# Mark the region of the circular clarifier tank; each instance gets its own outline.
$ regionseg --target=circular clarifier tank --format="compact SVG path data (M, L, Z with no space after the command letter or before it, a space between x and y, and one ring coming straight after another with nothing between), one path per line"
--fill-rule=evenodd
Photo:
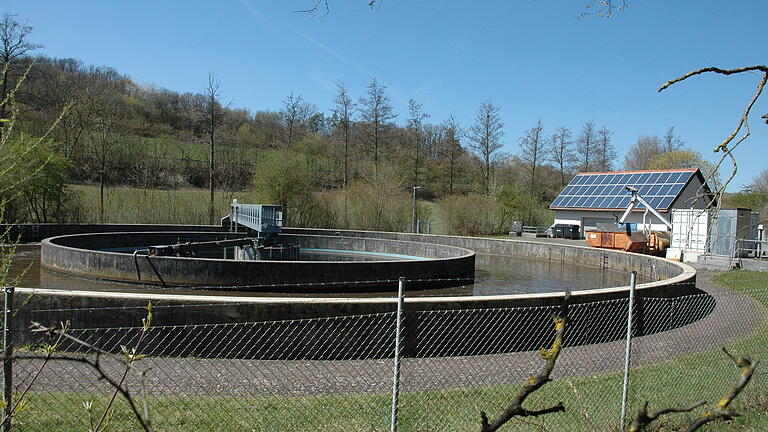
M195 323L293 322L303 332L314 332L310 318L361 316L371 320L391 320L398 301L394 294L398 278L406 277L405 318L414 333L410 339L414 356L450 356L454 344L471 344L475 355L521 350L523 345L498 345L497 332L473 333L446 339L437 351L424 351L421 342L431 336L418 333L436 327L446 331L472 327L477 314L491 313L509 316L502 332L509 335L526 335L525 346L543 344L550 335L545 330L531 335L532 319L541 325L563 304L565 291L572 291L569 302L587 306L574 320L574 325L589 328L606 328L606 318L627 299L629 272L636 271L640 279L636 295L654 299L699 293L695 286L696 271L684 264L642 255L584 247L571 244L379 232L284 229L279 240L305 248L296 261L239 261L221 256L200 257L144 256L132 252L150 245L167 245L187 241L215 241L242 238L242 234L216 232L212 226L205 232L184 231L182 226L166 228L170 231L143 231L147 226L41 227L49 232L113 231L49 237L38 245L18 248L14 265L16 271L30 266L17 291L27 307L18 318L22 323L40 319L76 322L83 328L130 328L138 323L148 301L158 306L157 325L172 326ZM353 343L367 357L366 341L376 336L361 326L358 337L350 339L344 332L338 340L315 333L321 347L336 343ZM699 319L712 311L710 302L688 318L657 328L645 328L647 332L665 331ZM604 342L622 337L621 327L609 325L617 330L610 334L599 333L578 343ZM299 358L324 358L321 353L299 351ZM279 353L266 352L263 358L282 358ZM202 339L216 341L219 334L202 335ZM219 356L223 353L212 352L205 355Z
M351 292L390 289L401 277L413 281L421 288L429 288L465 285L473 281L475 273L475 255L473 251L459 247L401 240L297 234L279 235L279 242L285 245L298 245L304 252L295 260L250 260L233 258L241 255L227 247L195 252L195 256L154 256L138 252L163 245L207 242L227 245L246 238L245 234L222 232L119 232L68 235L45 239L41 246L41 265L47 269L84 278L177 288L203 288L236 291Z
M578 254L584 250L595 256L594 249L503 240L399 234L288 229L281 237L281 241L302 246L296 261L236 261L233 247L200 253L197 257L148 256L134 253L149 246L199 241L224 241L241 238L245 235L226 232L143 232L89 233L54 237L44 240L40 248L21 249L16 261L28 255L32 268L24 277L22 285L48 288L157 293L166 292L223 295L236 291L241 295L269 296L274 295L303 296L353 296L369 297L392 293L400 276L409 280L409 294L419 296L488 296L547 293L600 289L626 285L628 278L626 266L620 260L598 257L602 268L595 269L594 261ZM670 276L657 272L639 272L639 283L650 282ZM525 250L511 250L509 244L526 245ZM456 245L467 244L482 251L476 255L472 249ZM541 256L541 247L549 251L546 258ZM444 244L448 240L455 244Z

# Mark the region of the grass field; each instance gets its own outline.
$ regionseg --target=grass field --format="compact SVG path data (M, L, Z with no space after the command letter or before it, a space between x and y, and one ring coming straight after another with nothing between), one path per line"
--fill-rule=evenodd
M171 190L149 189L141 189L129 187L110 187L105 190L105 212L104 223L172 224L209 224L209 190L201 189L175 189ZM73 189L78 195L82 210L81 223L101 223L99 212L99 187L90 185L72 185ZM221 218L228 213L231 200L236 197L243 202L249 202L249 192L227 192L217 191L215 195L216 215Z
M389 428L390 395L351 395L308 397L153 397L148 399L157 431L385 431ZM645 401L649 401L651 409L687 405L702 399L709 401L709 406L722 397L738 378L739 370L717 347L703 352L633 369L630 390L630 418ZM556 380L530 397L526 405L531 408L541 408L563 401L568 411L536 419L514 419L502 430L513 431L545 430L558 431L617 431L622 377L620 371L586 377ZM400 430L425 432L479 430L479 410L486 410L491 417L497 415L518 389L518 384L478 388L404 393L401 397ZM86 393L34 392L29 397L26 410L17 417L15 431L86 431L87 417L83 403L93 400L95 412L105 403L106 396ZM744 415L728 423L710 424L703 431L768 431L768 384L762 364L747 389L733 406ZM764 306L768 306L768 273L736 271L715 276L717 284L755 298ZM759 359L768 358L768 327L764 326L749 336L732 342L728 347L732 353ZM114 410L109 431L131 431L139 428L121 401ZM679 430L689 423L695 414L674 414L659 422L654 430Z
M142 189L130 187L110 187L105 190L105 212L104 223L167 224L208 224L210 195L208 189ZM95 185L71 185L77 195L82 211L78 222L87 223L101 223L99 212L99 187ZM216 191L215 197L216 213L217 217L222 217L228 213L233 197L243 203L260 203L252 191L240 191L234 192ZM445 234L445 225L440 206L435 203L423 201L419 205L428 209L433 234ZM427 229L426 225L422 225L422 232L426 233Z

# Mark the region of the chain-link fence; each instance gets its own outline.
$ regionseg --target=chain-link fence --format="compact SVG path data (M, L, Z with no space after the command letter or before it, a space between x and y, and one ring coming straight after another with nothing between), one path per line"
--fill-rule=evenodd
M143 430L138 418L148 419L154 431L389 431L463 431L480 429L480 410L495 418L510 404L525 381L544 367L538 350L551 344L554 332L552 317L559 307L424 310L407 301L400 310L376 314L265 322L228 322L227 317L201 319L196 324L142 326L115 328L85 328L72 320L63 339L55 322L105 310L28 310L41 331L18 329L11 376L12 426L15 431L86 431L106 425L109 431ZM709 282L709 276L700 277L701 294L667 298L638 297L634 303L626 425L647 400L651 409L685 406L704 399L710 408L735 385L741 371L722 349L757 360L768 358L767 288L736 282L742 289L726 289ZM526 399L525 406L538 410L562 402L566 412L512 419L502 430L620 431L629 299L570 304L564 346L549 383ZM744 414L734 421L746 430L767 430L768 384L761 367L732 407ZM678 428L705 410L704 406L694 412L670 415L659 422L662 430ZM151 312L155 323L184 306L155 306ZM136 308L111 308L107 314L148 313Z

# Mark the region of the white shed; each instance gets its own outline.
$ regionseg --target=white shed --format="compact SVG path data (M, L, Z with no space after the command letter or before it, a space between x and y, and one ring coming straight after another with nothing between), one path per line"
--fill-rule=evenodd
M704 209L713 197L704 177L698 169L678 169L673 170L624 171L614 172L588 172L577 174L552 203L549 208L555 212L555 224L580 225L582 233L587 230L596 229L597 223L612 223L618 221L630 202L631 195L625 187L629 186L637 188L640 195L654 208L670 220L670 210L679 208ZM645 207L639 204L628 218L626 223L637 223L639 228L646 223L653 231L668 231L667 226L649 213L646 216Z

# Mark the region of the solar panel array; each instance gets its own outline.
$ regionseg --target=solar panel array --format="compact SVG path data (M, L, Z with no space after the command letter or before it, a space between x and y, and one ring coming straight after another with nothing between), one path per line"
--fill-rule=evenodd
M695 171L659 171L657 172L610 173L596 173L578 174L552 203L550 208L623 209L629 205L631 194L626 190L625 186L632 186L637 188L640 195L654 208L660 210L667 210L681 192ZM638 203L637 208L645 208L642 204Z

